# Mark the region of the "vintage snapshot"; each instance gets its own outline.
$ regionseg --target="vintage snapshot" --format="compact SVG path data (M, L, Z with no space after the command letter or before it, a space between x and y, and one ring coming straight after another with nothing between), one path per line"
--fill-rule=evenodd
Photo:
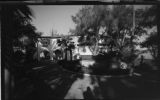
M156 4L118 4L98 5L94 4L90 5L44 5L14 4L4 4L1 8L2 13L1 18L2 61L3 63L1 76L2 84L2 100L43 100L66 99L95 99L118 100L160 100L160 22L160 5Z

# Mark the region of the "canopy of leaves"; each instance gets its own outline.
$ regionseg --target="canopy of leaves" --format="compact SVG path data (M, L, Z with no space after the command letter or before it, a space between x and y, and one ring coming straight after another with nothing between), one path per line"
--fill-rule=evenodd
M144 9L143 14L142 11L139 12L143 19L141 21L140 25L142 25L142 26L151 28L156 25L157 25L157 21L158 17L157 18L157 13L159 13L158 9L156 8L159 6L155 5L152 5L151 7Z
M132 6L120 5L114 5L112 8L112 10L109 6L105 5L95 5L91 6L85 6L74 16L72 16L72 19L76 26L75 30L71 30L72 33L78 35L82 36L81 37L79 41L82 42L83 42L82 44L86 44L84 42L86 42L87 45L92 45L96 43L98 39L98 32L99 28L101 25L101 23L104 23L107 28L106 30L111 37L112 38L116 39L115 41L117 45L119 44L120 46L126 42L128 42L123 38L127 35L130 36L132 35L133 19L133 8ZM139 22L142 20L142 15L144 11L140 9L135 11L136 15L136 23L135 32L134 30L135 35L141 35L146 32L143 27L141 27ZM122 43L118 40L118 39L121 39L122 41Z
M4 61L7 63L11 64L13 63L9 63L13 61L12 57L13 53L13 41L24 35L26 35L32 39L33 41L37 39L36 38L37 35L35 31L36 29L31 23L33 16L32 10L26 5L5 5L3 6L2 7L2 31L3 47L4 51L7 52L4 56Z
M157 34L157 33L152 34L154 33L152 33L143 43L142 41L142 45L141 43L142 47L147 47L155 45L159 46L158 45L158 40L159 42L158 38L159 38Z
M13 39L14 39L22 35L26 35L30 37L31 38L35 38L39 35L35 32L36 30L36 29L31 23L33 16L32 10L28 7L25 5L10 5L6 6L3 6L2 9L3 17L2 15L3 20L2 23L3 21L3 26L4 34Z
M157 59L158 53L158 49L159 39L157 38L159 38L157 33L153 33L155 34L151 34L146 40L147 41L145 41L140 45L143 47L147 47L153 57L153 58Z

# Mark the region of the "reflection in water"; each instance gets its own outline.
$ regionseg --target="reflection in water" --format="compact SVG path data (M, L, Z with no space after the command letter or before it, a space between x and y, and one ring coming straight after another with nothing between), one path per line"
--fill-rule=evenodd
M87 97L92 96L91 98L97 98L102 99L102 96L100 95L96 95L98 94L102 94L100 93L95 93L95 91L96 91L100 92L101 91L97 89L99 89L99 85L97 80L96 77L88 75L85 75L84 73L84 77L82 79L78 78L72 85L68 92L64 98L65 99L86 99L86 95ZM94 83L93 81L94 78ZM98 90L95 90L96 89Z

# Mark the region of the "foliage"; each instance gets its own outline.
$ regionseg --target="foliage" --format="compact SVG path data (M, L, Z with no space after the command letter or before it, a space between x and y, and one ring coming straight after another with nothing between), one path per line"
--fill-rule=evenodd
M142 25L144 27L152 28L152 27L157 25L157 21L158 17L157 18L157 13L159 13L157 9L159 7L157 5L153 5L150 7L145 9L143 14L142 12L141 15L143 18L141 21L140 25Z
M44 47L48 47L48 46L50 43L50 39L48 38L43 38L40 40Z
M28 6L24 5L4 5L6 6L2 6L2 28L3 34L2 36L3 40L3 44L5 45L3 49L8 53L5 53L4 58L6 63L13 64L13 58L12 60L13 54L13 41L18 39L20 37L24 35L26 35L31 38L31 39L34 43L36 40L37 35L35 31L36 29L31 23L33 16L32 11Z
M157 58L158 54L158 42L159 42L157 33L155 33L157 32L153 33L145 40L147 41L142 42L141 46L143 47L147 47L150 52L155 59Z
M74 16L72 16L72 19L76 26L75 30L71 30L72 33L78 35L79 35L82 37L78 40L84 45L91 45L89 46L95 50L91 50L93 51L97 51L98 47L98 41L103 38L105 39L105 43L109 45L108 46L112 44L121 50L125 47L130 46L130 44L132 40L137 38L137 36L140 36L146 32L142 26L140 26L140 23L142 19L143 10L137 10L135 11L136 15L136 24L135 28L134 33L135 36L132 35L133 29L133 8L132 6L120 5L114 5L112 8L112 10L109 6L105 5L95 5L93 6L85 6ZM107 27L106 32L107 32L109 37L99 37L98 33L99 29L103 24ZM111 49L114 47L112 46L109 48Z
M141 21L141 25L144 27L153 28L151 27L157 26L157 30L158 28L157 32L154 32L147 38L148 39L141 44L142 46L143 47L147 47L151 54L152 54L153 58L157 59L159 54L157 53L160 52L159 40L159 36L158 34L159 30L158 26L159 27L158 23L159 24L158 20L159 22L159 16L158 16L160 8L158 5L153 5L149 8L146 8L146 9L143 15L144 19Z

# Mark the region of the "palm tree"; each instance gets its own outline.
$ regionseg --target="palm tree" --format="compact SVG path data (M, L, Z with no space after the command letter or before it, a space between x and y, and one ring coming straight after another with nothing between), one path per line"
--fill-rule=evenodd
M12 89L11 86L11 82L13 82L12 77L10 76L14 76L13 70L14 71L13 53L13 40L17 38L22 34L23 34L21 29L25 29L26 25L28 25L30 22L33 16L31 9L28 6L24 5L6 5L2 6L2 31L3 49L6 52L2 54L3 58L4 66L2 69L5 73L5 91L5 100L7 100L11 99L11 93Z

